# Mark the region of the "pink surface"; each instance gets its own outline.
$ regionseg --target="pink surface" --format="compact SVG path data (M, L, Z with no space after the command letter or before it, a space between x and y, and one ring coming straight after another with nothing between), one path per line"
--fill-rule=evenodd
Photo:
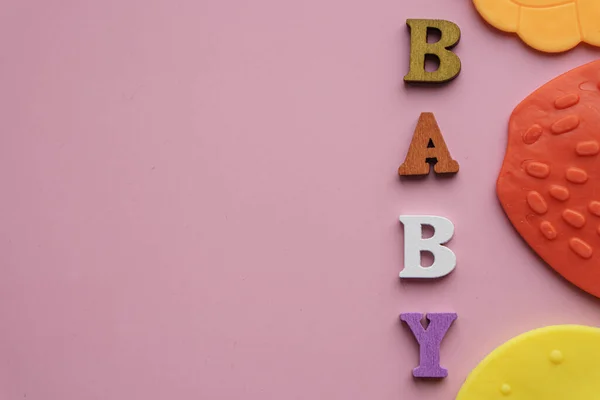
M495 346L528 329L559 323L600 324L600 302L570 286L539 261L513 230L495 198L494 184L504 153L508 115L522 98L557 74L597 58L598 49L580 47L566 55L548 56L532 52L516 38L499 34L481 21L468 0L354 1L330 0L103 0L38 1L4 0L0 16L1 158L2 205L0 219L0 400L183 399L376 399L380 400L453 399L468 372ZM456 81L440 88L405 88L402 79L408 68L408 36L404 19L421 17L450 19L461 26L463 37L457 49L464 67ZM457 227L451 246L458 256L458 268L445 280L423 283L398 281L402 261L401 213L429 213L449 217ZM433 111L461 171L454 179L400 182L397 175L420 111ZM456 312L460 315L442 343L441 357L450 377L438 383L414 382L410 371L417 365L418 350L411 333L398 322L400 312Z

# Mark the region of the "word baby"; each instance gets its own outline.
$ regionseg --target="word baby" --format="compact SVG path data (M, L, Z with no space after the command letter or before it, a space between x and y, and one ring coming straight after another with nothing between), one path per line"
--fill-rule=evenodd
M401 279L430 279L444 277L456 268L456 257L453 251L443 245L451 239L454 233L454 226L450 220L439 216L417 215L401 215L399 218L404 227L404 267L400 273ZM456 45L460 38L460 30L457 25L449 21L408 19L407 24L411 33L410 69L404 79L406 83L442 83L453 79L459 74L461 67L460 59L450 49ZM400 176L427 175L430 171L430 164L434 164L433 170L439 174L458 173L459 165L451 156L433 113L422 113L420 117L405 159L398 171ZM409 326L420 347L419 366L413 370L413 376L420 378L445 378L449 372L440 365L440 345L446 333L457 317L457 313L427 313L426 318L429 323L425 328L421 322L424 316L420 313L403 313L399 318ZM439 65L436 71L425 71L425 60L428 56L437 58ZM435 259L430 267L423 267L421 261L421 252L429 252ZM440 39L434 43L428 43L427 36L432 29L440 33ZM423 229L425 225L433 228L434 234L428 238L423 238Z

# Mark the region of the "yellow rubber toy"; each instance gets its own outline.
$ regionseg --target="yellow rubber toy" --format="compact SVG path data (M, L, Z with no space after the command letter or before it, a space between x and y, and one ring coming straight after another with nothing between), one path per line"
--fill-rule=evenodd
M476 8L480 14L489 24L503 31L517 33L526 44L538 50L551 53L562 52L573 48L582 41L595 46L600 46L600 0L473 0Z
M456 400L587 400L597 398L600 391L600 329L591 327L572 325L559 325L533 330L510 340L493 351L471 372L459 392Z

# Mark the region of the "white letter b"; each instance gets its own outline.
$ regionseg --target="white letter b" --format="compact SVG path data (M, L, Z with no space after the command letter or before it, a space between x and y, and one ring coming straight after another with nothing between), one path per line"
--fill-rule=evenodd
M442 245L451 239L454 233L454 225L449 219L438 216L402 215L398 218L404 226L404 268L400 273L400 278L438 278L446 275L453 271L456 265L456 256L453 251ZM421 251L428 251L433 255L434 261L432 265L424 268L421 264ZM422 239L422 228L424 224L432 227L434 232L431 238Z

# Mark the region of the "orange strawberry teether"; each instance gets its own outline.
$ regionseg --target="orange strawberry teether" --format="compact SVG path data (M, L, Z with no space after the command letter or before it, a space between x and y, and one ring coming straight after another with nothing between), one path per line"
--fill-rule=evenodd
M497 191L501 204L514 227L525 240L548 264L569 281L595 296L600 297L600 60L575 69L551 81L534 92L515 108L510 120L508 144L503 164L497 182Z

